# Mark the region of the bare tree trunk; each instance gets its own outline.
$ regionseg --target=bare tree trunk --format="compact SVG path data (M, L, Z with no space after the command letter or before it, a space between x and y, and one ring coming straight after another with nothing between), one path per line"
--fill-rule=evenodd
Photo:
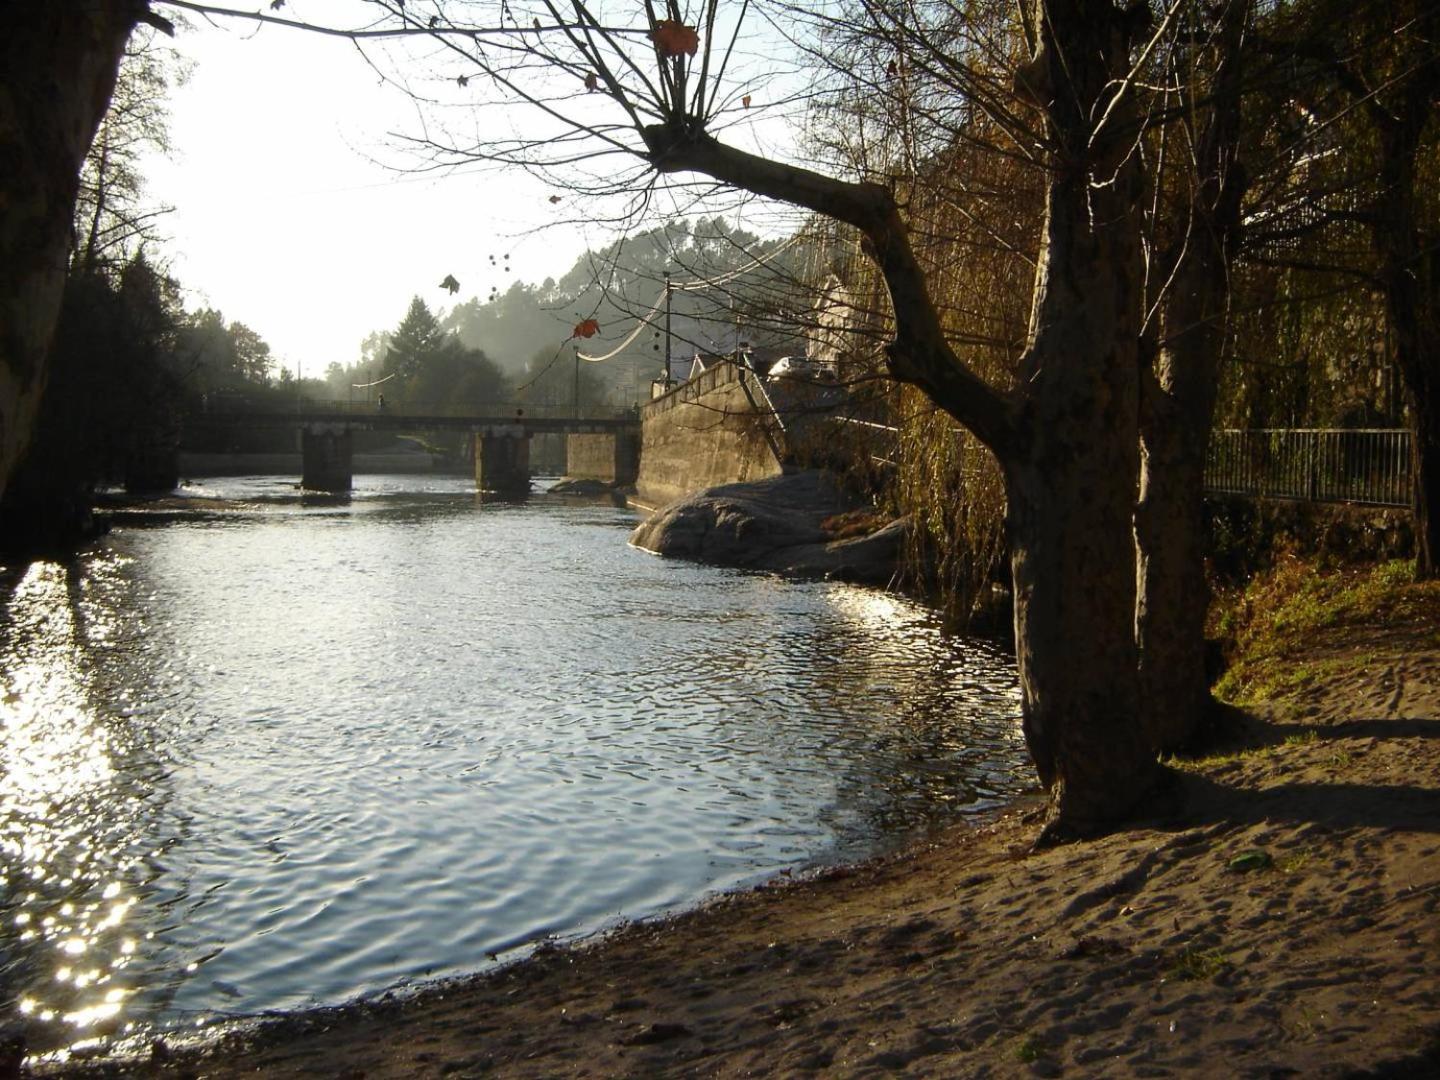
M1426 69L1414 74L1395 114L1372 110L1378 121L1381 149L1379 198L1374 236L1398 366L1405 384L1411 414L1413 498L1418 580L1440 579L1440 396L1440 279L1440 255L1422 243L1418 225L1416 156L1440 86L1440 62L1432 59Z
M1203 494L1204 471L1214 410L1229 294L1229 272L1238 231L1245 180L1236 159L1240 124L1240 50L1249 10L1248 0L1231 0L1222 11L1210 115L1199 143L1188 218L1162 308L1158 367L1152 380L1142 373L1140 496L1136 508L1138 598L1135 624L1140 650L1140 685L1147 732L1152 748L1169 753L1192 745L1200 730L1209 696L1205 665L1204 625L1210 597L1204 570L1207 528Z
M1140 232L1133 204L1138 198L1139 172L1114 158L1113 184L1103 191L1090 184L1091 171L1057 168L1048 193L1042 254L1035 287L1031 340L1019 377L1028 390L1017 448L1001 460L1006 475L1018 658L1027 744L1051 796L1049 831L1079 835L1097 831L1131 814L1150 797L1160 774L1141 727L1135 627L1135 553L1132 526L1138 470L1138 367L1143 306ZM1094 40L1075 43L1074 54L1100 51Z
M126 40L137 19L149 16L143 0L59 0L12 5L0 19L0 138L0 494L29 440L45 382L46 360L62 298L80 169L112 92Z
M1201 727L1209 694L1205 668L1204 625L1210 597L1204 571L1207 529L1203 493L1203 475L1214 405L1221 339L1220 320L1225 288L1191 282L1189 272L1174 283L1190 293L1186 301L1168 304L1172 318L1196 320L1162 349L1156 380L1145 383L1146 402L1142 410L1141 486L1135 512L1138 592L1134 626L1140 650L1140 681L1147 736L1151 747L1166 754L1191 746Z

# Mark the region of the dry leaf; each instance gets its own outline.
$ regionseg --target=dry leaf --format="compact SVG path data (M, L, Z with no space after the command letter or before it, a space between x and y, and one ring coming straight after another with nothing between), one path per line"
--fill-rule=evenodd
M587 318L576 324L572 336L576 338L589 338L594 336L600 331L600 326L597 320L593 318Z
M683 55L694 56L698 50L699 36L695 28L687 26L673 20L659 20L649 35L663 57L674 58Z

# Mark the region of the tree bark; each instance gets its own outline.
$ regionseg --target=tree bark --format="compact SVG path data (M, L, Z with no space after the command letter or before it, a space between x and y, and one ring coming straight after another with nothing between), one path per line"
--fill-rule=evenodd
M1142 706L1151 747L1165 754L1190 747L1199 735L1209 697L1203 628L1210 599L1204 568L1207 528L1204 500L1204 472L1214 411L1229 295L1229 274L1240 226L1240 205L1246 185L1237 160L1241 112L1240 51L1250 6L1247 0L1231 0L1220 15L1217 64L1211 90L1211 110L1195 152L1196 169L1185 229L1169 262L1174 269L1161 308L1161 342L1153 380L1142 371L1141 478L1136 513L1138 595L1135 624L1139 645Z
M1151 796L1161 774L1140 722L1138 654L1134 631L1136 585L1133 519L1138 473L1140 329L1143 317L1141 238L1137 212L1143 179L1132 149L1133 108L1106 98L1129 54L1120 14L1107 6L1046 4L1038 58L1050 64L1042 85L1056 88L1046 110L1056 149L1032 311L1030 343L1018 374L1026 395L1018 449L1001 462L1006 476L1017 646L1027 744L1050 794L1049 833L1094 833L1131 814ZM1110 131L1095 132L1095 116L1109 115Z
M61 304L81 166L112 94L125 42L137 19L149 16L144 0L56 0L45 3L14 4L0 20L0 136L0 495L29 440L45 383L47 355Z

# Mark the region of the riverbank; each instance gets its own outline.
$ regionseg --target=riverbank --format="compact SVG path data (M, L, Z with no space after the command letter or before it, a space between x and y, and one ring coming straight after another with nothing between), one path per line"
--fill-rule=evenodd
M1324 577L1290 565L1227 602L1224 620L1233 644L1227 690L1247 704L1230 717L1223 751L1176 769L1184 799L1176 817L1139 824L1097 841L1031 852L1037 822L1024 804L983 830L955 829L890 859L722 898L696 911L568 948L553 948L487 978L443 984L408 997L288 1017L226 1038L199 1056L158 1045L151 1061L102 1067L105 1074L147 1076L605 1076L793 1074L959 1076L1433 1076L1440 1067L1440 586L1404 586L1396 569Z

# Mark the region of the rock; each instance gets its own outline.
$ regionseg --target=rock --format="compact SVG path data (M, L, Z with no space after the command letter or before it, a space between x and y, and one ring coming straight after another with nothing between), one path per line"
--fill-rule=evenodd
M904 545L907 525L901 520L862 537L833 541L821 523L839 513L864 508L861 500L843 490L828 473L805 471L748 483L730 484L708 489L662 508L632 533L631 544L657 554L718 565L769 571L797 577L819 577L882 585L890 582Z
M608 495L613 491L616 485L599 479L578 478L561 480L548 489L548 494L584 496Z

